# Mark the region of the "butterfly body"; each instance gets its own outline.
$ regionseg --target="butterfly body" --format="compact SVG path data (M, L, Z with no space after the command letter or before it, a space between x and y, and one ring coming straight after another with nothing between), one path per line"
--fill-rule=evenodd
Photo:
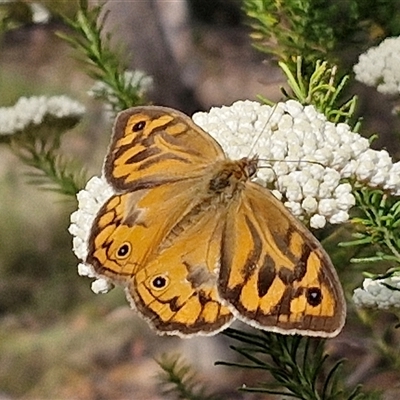
M178 111L161 107L141 107L127 110L119 114L114 129L114 134L105 164L105 176L116 192L99 211L89 239L89 254L86 261L92 265L98 275L123 284L133 305L159 332L189 336L197 334L213 334L227 327L235 317L259 328L282 333L300 333L315 336L335 336L344 324L345 306L342 290L331 262L319 243L268 190L251 181L257 170L258 157L229 160L217 142L193 123L191 119Z

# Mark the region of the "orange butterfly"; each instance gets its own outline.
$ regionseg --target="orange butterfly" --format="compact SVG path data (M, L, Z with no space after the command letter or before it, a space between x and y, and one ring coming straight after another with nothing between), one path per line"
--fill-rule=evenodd
M342 288L330 259L314 236L265 188L251 181L257 171L258 157L241 159L234 161L227 158L219 144L188 117L180 112L169 108L150 106L127 109L117 116L110 148L104 166L105 177L116 192L104 205L98 213L90 233L87 262L93 266L97 275L124 285L131 303L159 332L184 336L199 334L214 334L227 327L235 317L258 328L280 333L330 337L337 335L344 325L346 309Z

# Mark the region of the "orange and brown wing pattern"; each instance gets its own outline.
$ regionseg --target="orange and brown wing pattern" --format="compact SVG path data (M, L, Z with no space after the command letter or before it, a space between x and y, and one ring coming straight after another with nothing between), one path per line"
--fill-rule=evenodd
M166 246L146 264L145 268L139 270L135 275L129 287L129 291L136 309L160 332L189 336L197 334L212 335L227 327L231 323L233 316L228 308L221 303L217 288L222 222L221 215L225 211L221 209L214 212L194 212L189 225L183 226L180 234L172 233L172 240L166 239Z
M223 150L215 140L200 128L186 115L178 111L163 107L148 106L131 108L118 114L114 128L114 132L109 151L105 163L104 170L106 178L118 191L143 189L167 183L200 176L204 173L204 169L217 160L225 158Z
M193 179L190 185L183 181L167 184L149 189L144 189L113 196L103 205L94 222L89 239L89 250L86 262L93 265L97 274L119 282L125 283L140 269L145 268L148 258L159 251L160 243L164 242L173 229L186 214L196 206L200 199L192 195L191 191L198 192L204 185L204 179Z
M248 182L246 187L236 205L231 207L222 236L221 249L221 267L219 279L219 290L221 297L231 305L237 317L256 327L280 333L296 333L314 336L334 336L338 334L344 323L346 307L341 287L333 265L319 243L310 232L289 214L288 210L267 190L255 184Z
M127 259L126 255L131 249L135 234L128 225L123 224L127 204L130 194L112 196L102 207L97 216L92 227L88 243L88 255L85 261L92 266L97 274L117 282L125 282L130 278L137 266L134 260Z

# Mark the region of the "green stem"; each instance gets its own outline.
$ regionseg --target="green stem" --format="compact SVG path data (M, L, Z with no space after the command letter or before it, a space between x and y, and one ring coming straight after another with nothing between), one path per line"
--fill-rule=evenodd
M31 178L29 183L41 185L45 190L51 190L69 196L76 196L77 192L83 188L87 179L85 171L81 168L77 167L75 162L68 160L57 154L53 147L46 149L43 143L33 143L29 141L25 142L17 141L11 141L11 148L13 152L23 163L32 168L34 171L26 174Z

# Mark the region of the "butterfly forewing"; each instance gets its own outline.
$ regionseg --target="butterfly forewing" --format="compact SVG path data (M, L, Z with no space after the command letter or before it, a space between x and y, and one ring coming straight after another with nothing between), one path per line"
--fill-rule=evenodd
M296 333L314 336L335 336L343 327L345 316L345 305L344 298L338 278L329 258L318 242L289 212L269 191L256 184L248 182L236 207L231 207L222 237L221 250L221 265L219 281L220 294L232 307L236 316L246 322L260 328L281 333Z
M204 175L204 169L217 160L225 158L224 152L217 142L197 126L185 115L178 111L167 108L150 106L129 109L120 113L117 118L114 128L114 134L104 168L106 179L118 190L135 190L200 176Z
M198 205L201 199L192 193L204 192L204 179L192 179L190 185L183 181L166 184L149 189L144 189L113 196L109 199L99 212L94 222L89 239L89 249L88 256L86 261L94 267L97 274L120 282L125 282L131 279L138 270L144 268L150 257L159 252L159 246L170 234L171 238L173 228L178 229L179 222L187 213Z

